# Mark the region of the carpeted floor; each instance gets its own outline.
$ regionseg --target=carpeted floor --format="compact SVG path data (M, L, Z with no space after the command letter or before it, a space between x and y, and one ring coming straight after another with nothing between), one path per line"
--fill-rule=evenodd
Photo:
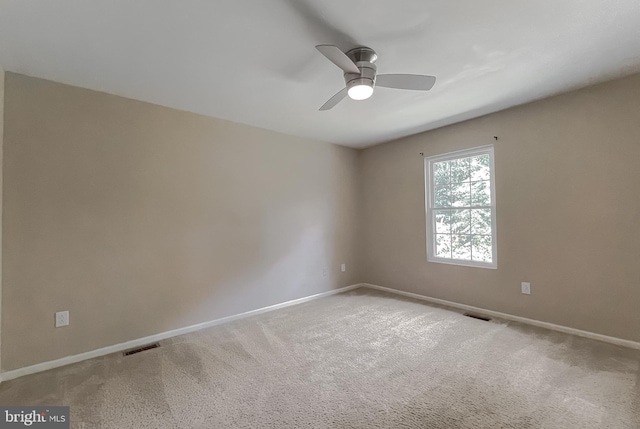
M466 317L455 311L366 289L358 289L160 342L162 347L127 357L117 354L5 382L0 385L0 405L70 405L73 428L352 428L640 428L639 351L517 324L498 321L486 322Z

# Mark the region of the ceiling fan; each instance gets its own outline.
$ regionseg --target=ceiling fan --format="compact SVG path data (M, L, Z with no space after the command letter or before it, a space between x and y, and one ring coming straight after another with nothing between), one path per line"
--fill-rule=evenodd
M337 66L344 71L345 87L326 102L319 110L324 111L331 109L347 96L355 100L364 100L372 96L375 86L398 89L428 91L434 86L436 80L434 76L410 74L376 74L377 70L375 63L378 57L373 49L366 47L360 47L352 49L345 53L334 45L319 45L315 48Z

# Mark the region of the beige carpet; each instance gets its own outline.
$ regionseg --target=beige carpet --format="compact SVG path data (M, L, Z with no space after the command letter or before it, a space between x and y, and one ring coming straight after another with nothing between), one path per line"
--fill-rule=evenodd
M360 289L182 336L161 343L163 347L127 357L112 355L0 384L0 405L71 405L72 426L78 428L428 428L640 428L640 401L639 368L640 352L558 333L505 322L486 322L466 317L454 311L366 289Z

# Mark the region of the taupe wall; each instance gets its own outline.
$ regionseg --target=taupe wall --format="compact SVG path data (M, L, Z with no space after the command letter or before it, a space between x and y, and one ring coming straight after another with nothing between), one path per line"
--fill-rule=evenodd
M357 219L357 152L343 147L311 141L29 77L8 73L6 77L3 247L2 370L10 370L314 294L355 283L359 277L354 262ZM70 327L54 329L54 311L70 310ZM347 273L340 273L340 263L347 263Z
M640 342L640 119L640 74L631 77L545 100L364 150L360 156L363 187L362 281ZM463 267L426 262L425 244L424 175L422 152L427 156L494 143L493 135L500 138L495 142L498 270ZM520 294L520 281L531 281L532 296Z
M357 152L352 150L19 75L7 73L5 82L3 191L2 370L13 369L293 299L363 281L640 342L640 263L640 167L640 74ZM425 240L423 153L427 156L491 143L495 143L497 200L498 270L426 263ZM71 310L71 326L53 329L53 314L60 310ZM532 282L532 296L520 295L519 282ZM339 273L339 264L345 262L349 270Z

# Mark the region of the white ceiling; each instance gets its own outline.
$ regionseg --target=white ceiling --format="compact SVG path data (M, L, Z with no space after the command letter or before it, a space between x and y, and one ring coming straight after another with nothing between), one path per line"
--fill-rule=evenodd
M359 148L460 121L578 87L640 71L640 1L636 0L292 0L41 0L0 0L0 65L8 70L283 132ZM344 85L341 71L313 49L315 44L335 44L345 50L363 44L378 51L378 72L434 74L438 79L432 91L425 93L378 88L371 99L360 102L347 99L331 111L319 112L318 108Z

